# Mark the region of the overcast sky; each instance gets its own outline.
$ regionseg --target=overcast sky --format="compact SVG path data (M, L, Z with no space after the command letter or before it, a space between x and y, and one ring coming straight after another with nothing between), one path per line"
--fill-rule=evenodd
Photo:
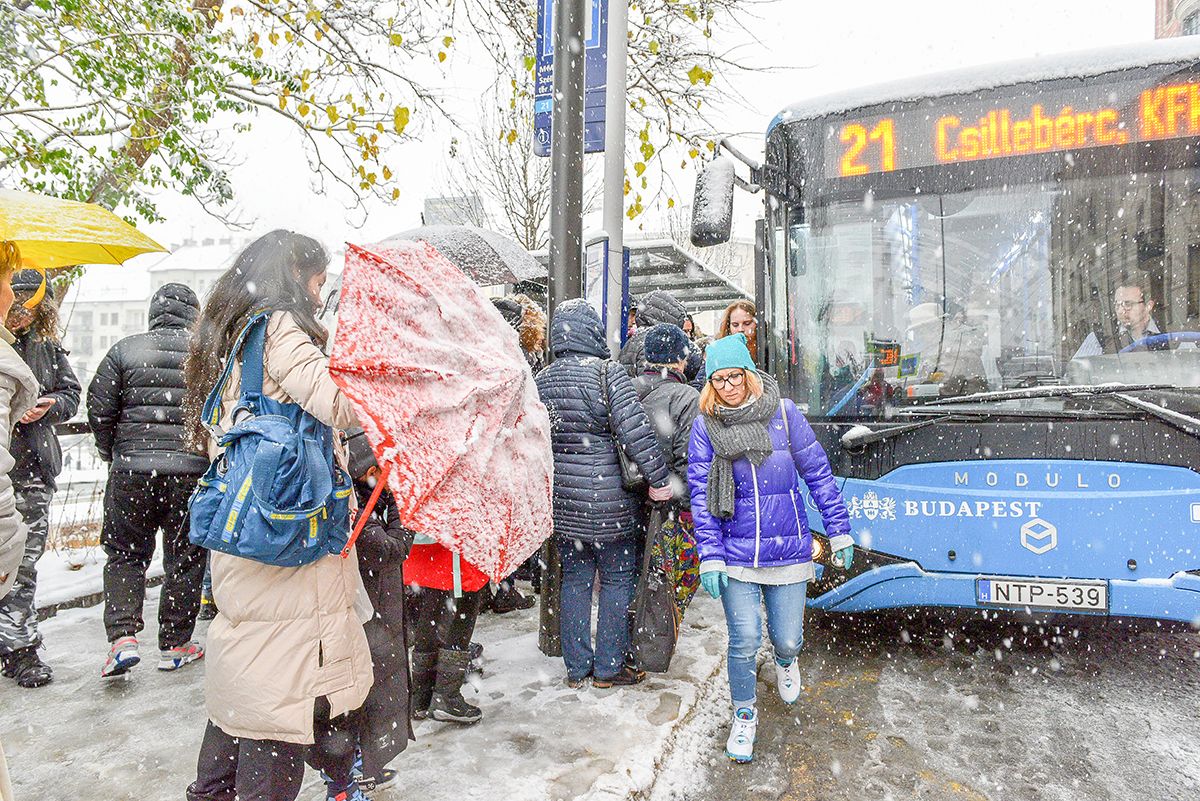
M746 103L727 103L717 118L723 131L734 135L747 154L760 155L766 125L782 107L796 100L858 86L965 66L1152 39L1154 0L1010 0L990 4L934 0L905 4L890 0L779 0L756 6L744 23L761 41L754 44L726 34L724 41L740 45L744 61L773 70L731 76ZM348 212L346 197L315 194L298 138L272 120L262 119L254 132L230 139L230 147L243 161L233 174L238 215L252 222L255 234L280 226L314 235L335 247L343 241L372 242L418 224L423 198L443 194L438 185L450 138L464 135L447 124L427 124L418 142L402 146L392 160L404 177L401 200L393 206L372 205L360 227L362 212ZM455 111L469 118L491 78L487 55L459 51L438 81ZM188 200L163 195L159 206L168 219L148 230L166 246L186 238L225 235L223 227ZM737 230L748 235L760 201L742 195L737 204ZM679 184L686 203L693 177L686 175Z

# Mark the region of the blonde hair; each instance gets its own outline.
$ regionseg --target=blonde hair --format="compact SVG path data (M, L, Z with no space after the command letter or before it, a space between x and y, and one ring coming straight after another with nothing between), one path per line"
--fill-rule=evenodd
M722 316L715 339L720 339L730 335L731 315L736 310L741 310L754 317L757 323L757 307L751 300L736 300L727 307ZM757 362L757 326L752 337L747 337L747 345L753 359Z
M712 382L707 380L700 394L699 405L701 413L710 417L715 416L717 406L721 405L721 401ZM756 399L762 396L764 390L761 378L756 371L744 370L744 380L750 397Z
M15 242L5 240L0 242L0 278L10 275L20 269L21 263L21 256L20 251Z
M522 317L518 330L519 339L523 350L532 353L539 353L545 350L547 319L545 314L537 303L525 294L511 295L511 299L519 303L522 308Z

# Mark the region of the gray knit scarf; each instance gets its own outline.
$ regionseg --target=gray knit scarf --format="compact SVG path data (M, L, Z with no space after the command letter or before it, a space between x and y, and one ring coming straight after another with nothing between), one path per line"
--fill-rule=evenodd
M780 406L780 393L776 382L771 376L759 374L763 385L763 394L755 401L737 408L718 406L713 415L704 417L706 429L714 451L707 482L707 504L709 512L715 517L729 519L734 515L735 488L732 462L745 457L756 467L764 463L773 449L767 425Z

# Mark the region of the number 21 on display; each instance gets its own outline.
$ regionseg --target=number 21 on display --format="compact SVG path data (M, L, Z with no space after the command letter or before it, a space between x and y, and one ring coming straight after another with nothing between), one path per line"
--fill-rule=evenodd
M845 146L840 164L840 177L864 175L870 172L887 172L895 169L895 148L894 123L891 118L882 119L870 132L864 125L857 123L848 123L841 128L840 140ZM878 167L872 164L876 143L878 147Z

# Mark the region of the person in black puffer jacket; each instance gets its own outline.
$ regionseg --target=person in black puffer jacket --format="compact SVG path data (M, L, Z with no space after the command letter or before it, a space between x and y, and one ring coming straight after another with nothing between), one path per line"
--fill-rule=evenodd
M23 416L13 429L10 451L15 463L11 473L17 509L28 527L25 549L13 589L0 604L0 658L5 676L14 679L20 687L35 688L51 682L53 672L36 653L43 639L38 629L34 598L37 579L36 563L44 551L49 531L49 514L57 478L62 468L62 450L53 426L68 420L77 412L81 387L67 360L67 352L59 345L58 318L53 288L37 270L21 270L11 278L15 301L6 318L6 327L16 338L13 347L37 378L40 393L37 405ZM25 306L45 284L46 296L30 310Z
M682 328L688 316L687 311L681 302L665 290L655 290L646 294L638 303L636 313L637 330L622 347L618 360L625 368L630 378L636 378L646 370L645 339L648 330L655 325L668 324ZM699 390L704 384L704 360L700 349L689 342L686 368L684 372L688 382Z
M693 422L699 414L699 391L687 383L684 371L690 343L685 331L673 325L661 324L649 329L645 338L646 370L633 383L656 433L658 444L670 468L674 499L664 508L663 529L658 532L648 532L647 541L654 550L652 564L659 563L674 586L676 603L681 618L699 583L699 566L687 480L689 446Z
M630 641L627 615L637 576L637 540L644 497L624 490L616 448L617 440L646 476L654 500L670 499L668 471L649 422L627 374L610 360L604 329L594 308L579 298L560 304L551 322L550 342L555 361L535 378L539 394L548 409L552 425L551 441L554 458L553 519L562 562L561 633L568 685L578 686L591 674L597 687L637 683L645 675L623 665ZM597 571L600 577L599 614L594 652L591 642L590 622L593 585ZM607 376L608 398L602 393L601 371Z
M402 525L393 495L386 487L381 493L356 542L359 571L374 614L364 625L373 664L373 683L361 708L330 722L330 727L316 729L314 749L318 756L310 764L332 765L353 763L356 751L361 760L360 771L351 776L363 790L383 787L395 780L396 770L385 767L415 739L411 722L411 697L403 566L414 541L414 533ZM359 510L365 510L378 480L383 477L363 429L347 431L346 450ZM338 797L327 777L328 798ZM343 796L349 799L363 796Z
M166 284L155 293L149 307L149 331L123 338L105 355L87 391L88 418L102 459L110 465L101 538L108 559L104 567L105 627L110 643L131 639L144 627L142 615L146 576L154 551L157 532L162 529L165 577L159 608L159 669L172 670L203 657L203 649L191 639L199 606L206 552L189 541L186 521L189 498L198 478L208 468L208 459L185 448L182 403L185 390L183 363L189 348L191 327L200 313L196 294L185 285ZM102 675L111 675L108 663Z

